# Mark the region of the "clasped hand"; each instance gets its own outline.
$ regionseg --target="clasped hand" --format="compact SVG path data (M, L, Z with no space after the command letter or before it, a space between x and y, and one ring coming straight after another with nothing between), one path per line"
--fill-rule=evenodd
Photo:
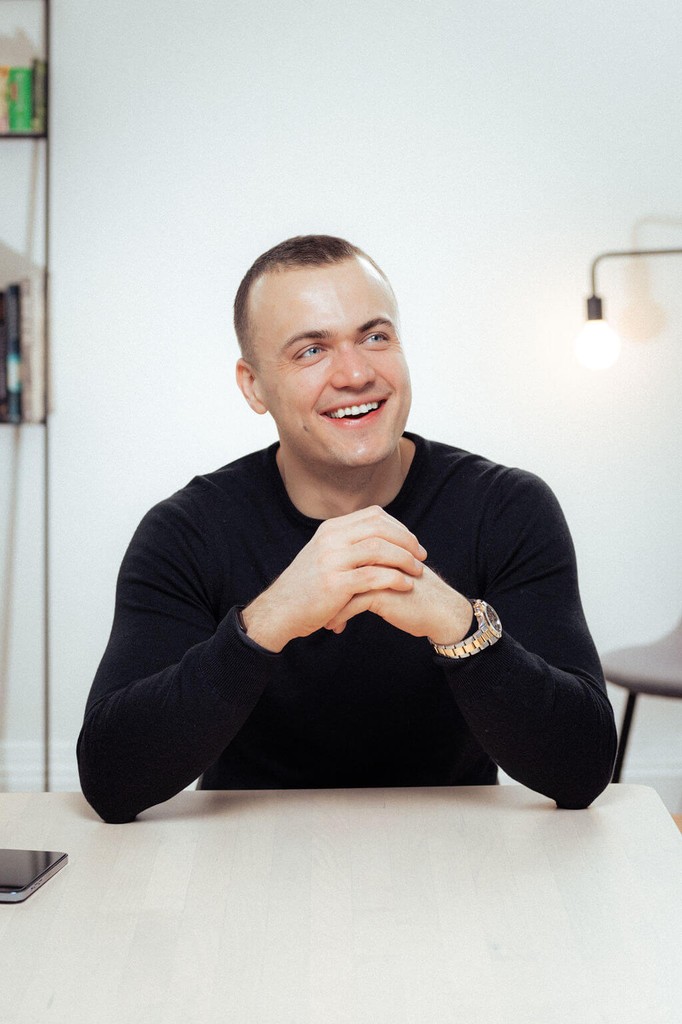
M322 523L311 540L270 587L243 610L248 633L260 645L274 652L280 651L292 638L308 636L322 627L341 634L350 619L364 611L371 611L398 628L415 636L428 636L440 643L456 643L466 635L471 619L471 604L425 564L427 553L418 540L404 525L376 505Z

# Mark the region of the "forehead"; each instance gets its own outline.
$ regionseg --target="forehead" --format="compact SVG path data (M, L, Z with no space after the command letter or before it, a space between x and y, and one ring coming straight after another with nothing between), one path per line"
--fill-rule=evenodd
M354 258L335 264L311 267L289 268L265 274L254 283L249 299L249 320L254 341L257 345L264 342L280 343L295 333L310 330L326 330L335 331L355 328L371 319L382 316L395 322L397 317L396 305L392 290L380 273L367 261L361 258Z

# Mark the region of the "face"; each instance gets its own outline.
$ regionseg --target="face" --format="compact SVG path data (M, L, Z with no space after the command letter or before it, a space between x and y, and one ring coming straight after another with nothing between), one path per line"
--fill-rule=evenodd
M280 439L280 455L287 470L328 475L330 470L376 466L395 455L407 419L411 398L409 375L398 333L398 314L393 293L379 273L364 259L351 259L338 264L287 270L265 275L256 282L250 296L249 314L256 364L238 360L237 381L251 407L258 413L270 412L276 423Z

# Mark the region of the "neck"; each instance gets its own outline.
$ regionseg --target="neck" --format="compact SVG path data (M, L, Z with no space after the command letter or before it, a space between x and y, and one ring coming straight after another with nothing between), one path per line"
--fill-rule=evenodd
M376 465L365 467L337 467L333 470L311 469L292 464L283 453L281 447L277 453L277 465L289 498L299 511L310 518L325 520L347 514L372 505L386 506L397 496L408 473L415 451L414 443L407 438L401 437L397 448L387 459Z

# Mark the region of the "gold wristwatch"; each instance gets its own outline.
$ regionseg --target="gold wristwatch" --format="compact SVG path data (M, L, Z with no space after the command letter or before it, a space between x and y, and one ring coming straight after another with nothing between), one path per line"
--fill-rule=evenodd
M477 620L479 628L471 635L455 644L447 645L438 644L429 638L430 642L437 653L448 658L459 659L466 658L475 654L496 643L502 637L502 627L499 617L492 607L484 601L476 599L473 603L473 610Z

